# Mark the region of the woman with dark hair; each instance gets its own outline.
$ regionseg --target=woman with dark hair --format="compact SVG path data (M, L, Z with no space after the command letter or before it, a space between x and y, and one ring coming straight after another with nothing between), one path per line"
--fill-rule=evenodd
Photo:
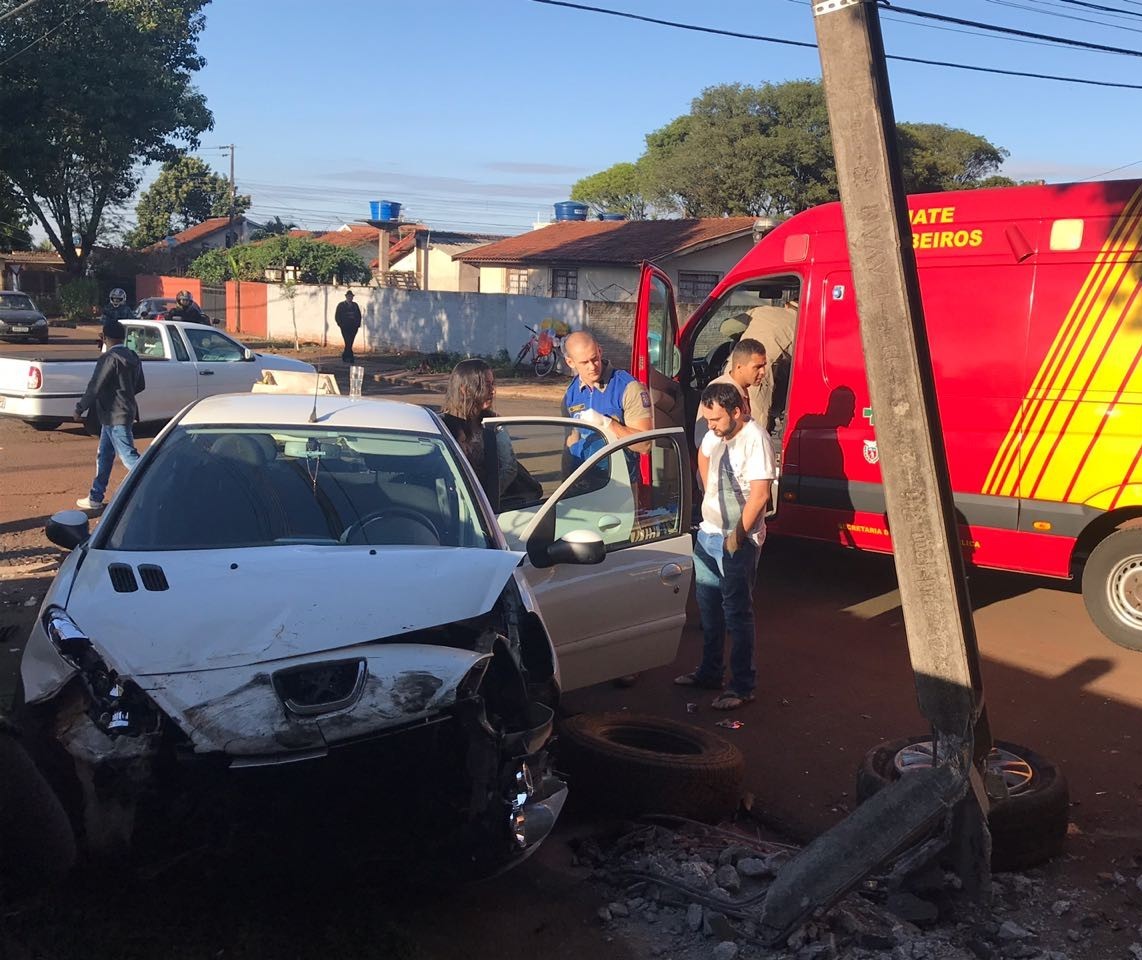
M461 360L454 368L449 378L442 408L442 419L471 464L490 498L498 504L500 497L517 477L519 468L512 450L510 436L500 428L495 431L496 456L494 461L486 455L483 419L496 416L492 408L495 396L495 377L490 365L481 358ZM495 483L489 473L494 462L496 469Z

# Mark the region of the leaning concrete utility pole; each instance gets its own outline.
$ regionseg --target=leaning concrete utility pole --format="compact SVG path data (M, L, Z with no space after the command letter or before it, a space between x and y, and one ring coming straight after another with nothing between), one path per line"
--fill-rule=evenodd
M903 183L876 0L820 0L813 9L871 402L875 413L877 446L909 648L920 710L931 723L936 756L924 780L918 772L882 791L813 843L783 871L768 896L763 917L765 935L775 943L814 907L827 905L886 860L918 843L942 821L966 888L980 892L989 885L990 839L982 767L992 745L984 708L977 647L944 448Z

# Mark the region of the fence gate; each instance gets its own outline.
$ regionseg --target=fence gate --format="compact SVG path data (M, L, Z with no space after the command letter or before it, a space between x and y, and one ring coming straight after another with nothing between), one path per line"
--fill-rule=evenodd
M227 328L226 293L224 285L211 285L205 283L201 284L201 297L202 301L200 305L204 313L213 320L217 320L223 327Z

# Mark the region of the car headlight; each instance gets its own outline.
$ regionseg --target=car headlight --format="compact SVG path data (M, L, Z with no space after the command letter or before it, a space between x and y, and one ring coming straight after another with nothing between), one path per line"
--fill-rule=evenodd
M88 692L90 703L87 713L97 726L110 736L126 735L132 736L155 731L160 718L149 698L131 681L123 681L104 661L86 635L63 608L52 606L43 615L43 623L49 639L62 658L76 669Z
M39 317L34 321L33 326L43 326L47 324L47 321L45 317Z

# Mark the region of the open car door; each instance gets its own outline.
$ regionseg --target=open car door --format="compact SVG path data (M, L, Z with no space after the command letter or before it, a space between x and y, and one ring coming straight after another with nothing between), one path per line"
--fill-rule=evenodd
M512 460L500 478L502 491L496 517L510 547L527 552L522 567L556 651L564 691L671 663L677 655L692 574L692 544L689 532L690 499L688 441L682 429L655 430L613 442L598 430L571 419L514 417L483 421L511 443ZM552 560L572 544L602 538L603 550L599 564L563 563Z
M648 262L643 262L641 270L634 327L630 373L648 388L652 403L653 425L656 429L671 426L686 427L686 417L683 387L679 380L680 356L677 346L678 334L677 314L673 290L667 275Z

